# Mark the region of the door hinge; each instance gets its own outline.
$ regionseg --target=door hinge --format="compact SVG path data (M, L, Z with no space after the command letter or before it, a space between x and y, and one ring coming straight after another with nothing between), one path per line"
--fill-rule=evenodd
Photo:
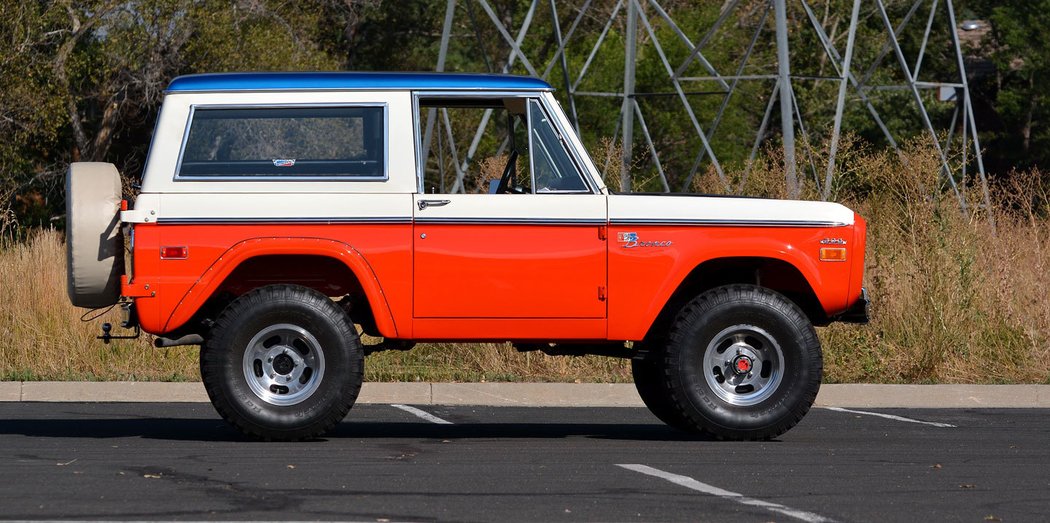
M604 286L598 286L598 297L599 301L605 301L607 298L606 294L606 290Z
M600 226L598 229L598 238L603 241L607 239L607 226Z

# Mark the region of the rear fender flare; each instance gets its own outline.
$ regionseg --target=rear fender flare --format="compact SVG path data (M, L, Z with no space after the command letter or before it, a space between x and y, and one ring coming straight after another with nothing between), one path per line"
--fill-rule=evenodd
M231 273L244 262L255 257L269 255L312 255L333 258L344 264L358 279L371 305L378 329L384 336L397 337L397 329L388 303L379 281L366 258L349 244L330 239L297 237L266 237L245 239L233 245L214 261L188 290L173 310L164 327L164 332L170 332L185 324L212 295Z

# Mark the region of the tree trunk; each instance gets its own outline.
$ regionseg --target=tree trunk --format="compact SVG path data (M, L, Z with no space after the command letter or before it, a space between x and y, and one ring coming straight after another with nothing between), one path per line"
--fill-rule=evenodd
M1029 76L1029 93L1033 93L1029 98L1029 103L1026 113L1025 122L1021 130L1023 139L1023 150L1027 156L1030 151L1031 133L1035 108L1038 97L1034 95L1034 74Z
M75 142L74 159L93 161L98 159L95 148L87 136L75 97L73 95L66 68L68 60L80 39L86 34L104 17L115 7L117 1L111 1L96 11L86 22L81 22L72 6L67 5L71 26L69 38L58 48L52 67L55 76L65 95L65 101L64 105L72 127Z

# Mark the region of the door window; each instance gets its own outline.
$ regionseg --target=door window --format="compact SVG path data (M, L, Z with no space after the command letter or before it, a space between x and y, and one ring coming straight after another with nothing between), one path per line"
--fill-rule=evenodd
M565 141L538 99L523 97L452 97L434 98L420 97L419 104L423 153L422 192L428 194L474 193L481 194L590 193L579 169L567 150Z

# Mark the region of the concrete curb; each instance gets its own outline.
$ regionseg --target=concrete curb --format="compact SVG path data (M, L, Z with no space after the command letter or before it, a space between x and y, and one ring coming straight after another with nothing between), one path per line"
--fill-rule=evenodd
M644 407L632 384L558 383L388 383L377 382L364 384L359 403L434 405L606 407ZM1050 408L1050 385L913 385L833 384L822 386L815 404L819 407L895 408ZM126 382L0 382L0 402L208 402L202 383Z
M867 384L837 384L823 386L816 402L816 406L877 408L1050 408L1050 385L889 385Z

